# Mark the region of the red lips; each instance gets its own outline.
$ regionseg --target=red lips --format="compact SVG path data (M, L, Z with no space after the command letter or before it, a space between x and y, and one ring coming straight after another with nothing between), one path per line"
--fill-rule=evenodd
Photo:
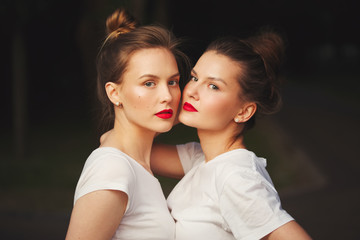
M168 119L172 117L173 113L172 109L165 109L155 114L158 117L164 119Z
M193 107L190 103L186 102L185 102L183 106L183 109L190 112L198 112L197 109Z

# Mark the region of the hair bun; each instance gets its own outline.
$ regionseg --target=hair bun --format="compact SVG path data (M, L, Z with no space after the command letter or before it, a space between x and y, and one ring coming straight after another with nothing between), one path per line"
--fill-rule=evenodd
M284 57L285 51L285 44L283 36L271 29L271 28L262 28L258 35L249 39L252 46L255 52L260 55L263 60L268 77L272 80L276 80L281 69Z
M114 13L109 16L106 21L106 31L108 35L107 39L109 40L111 39L115 39L121 34L127 33L130 32L136 28L138 24L134 17L128 12L126 10L122 9L118 9L114 11Z

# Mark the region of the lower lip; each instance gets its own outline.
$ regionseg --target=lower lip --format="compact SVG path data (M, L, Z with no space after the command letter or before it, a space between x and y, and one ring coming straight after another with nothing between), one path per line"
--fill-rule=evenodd
M169 113L158 113L160 114L156 114L156 116L163 119L167 119L171 118L173 114Z
M195 108L188 104L184 104L183 107L184 110L191 112L197 112L197 110Z

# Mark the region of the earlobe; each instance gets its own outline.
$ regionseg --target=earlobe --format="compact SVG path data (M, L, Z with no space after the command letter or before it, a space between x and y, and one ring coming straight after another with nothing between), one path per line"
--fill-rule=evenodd
M122 106L121 101L121 95L119 89L119 85L115 83L111 82L107 82L105 85L105 89L108 97L111 102L115 105L118 106Z
M235 122L238 123L242 123L246 122L255 114L257 107L256 103L251 103L253 102L245 104L238 114L236 116L234 119Z

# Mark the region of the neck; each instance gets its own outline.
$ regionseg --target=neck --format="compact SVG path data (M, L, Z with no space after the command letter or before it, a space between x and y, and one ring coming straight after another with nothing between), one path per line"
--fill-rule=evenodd
M115 119L114 128L110 132L106 138L101 145L101 147L113 147L118 149L128 155L135 160L140 164L148 171L152 174L150 167L150 156L153 140L155 136L155 132L145 129L133 124L124 123L119 121Z
M202 149L204 153L205 157L205 161L207 162L213 159L217 156L226 152L236 149L241 148L245 148L242 134L239 138L234 139L234 131L228 131L224 130L218 131L214 131L204 130L198 129L198 135Z

